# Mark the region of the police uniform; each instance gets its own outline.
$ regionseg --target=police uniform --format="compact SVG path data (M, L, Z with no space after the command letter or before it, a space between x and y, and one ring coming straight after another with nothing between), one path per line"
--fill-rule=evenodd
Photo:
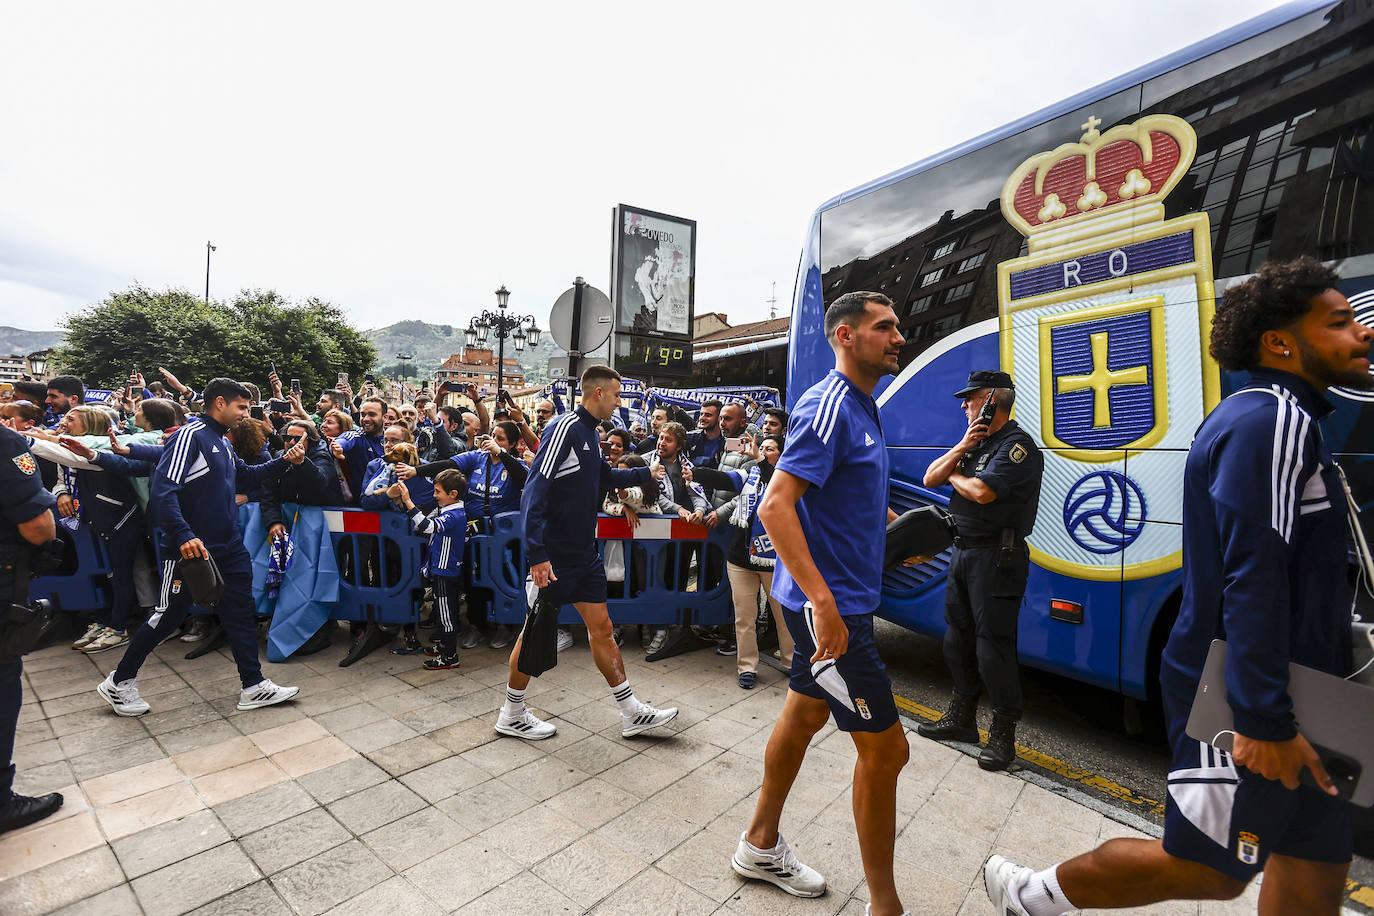
M963 456L958 467L960 474L986 484L997 496L991 503L980 504L954 491L948 506L957 528L946 584L946 632L943 649L953 678L956 698L974 702L985 687L992 703L995 729L981 763L987 768L999 768L990 754L998 747L1000 756L1012 747L1010 736L1022 712L1022 696L1017 661L1017 618L1027 582L1029 560L1025 537L1031 532L1037 512L1044 459L1034 441L1015 421L1010 420ZM983 388L1012 388L1011 378L1001 371L978 371L970 374L967 387L955 395L960 398Z
M7 428L0 427L0 513L4 514L0 528L0 606L8 606L14 594L15 565L23 553L33 549L18 531L18 526L55 507L55 499L43 486L36 461L29 452L25 438ZM0 770L0 830L16 828L32 822L56 810L62 803L62 796L55 793L40 799L27 799L12 792L15 769L12 762L12 754L22 699L22 658L0 658L0 760L4 761Z

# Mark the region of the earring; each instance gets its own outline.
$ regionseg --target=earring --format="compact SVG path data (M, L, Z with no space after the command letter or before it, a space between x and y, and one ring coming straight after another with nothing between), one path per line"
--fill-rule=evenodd
M1286 358L1291 356L1291 354L1290 350L1284 348L1283 355Z

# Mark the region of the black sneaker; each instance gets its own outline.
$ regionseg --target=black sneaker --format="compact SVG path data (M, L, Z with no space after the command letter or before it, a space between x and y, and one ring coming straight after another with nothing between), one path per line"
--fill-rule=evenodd
M733 642L728 642L720 645L716 648L716 654L723 656L737 656L737 645Z
M0 833L22 828L45 818L56 812L63 804L63 796L58 792L38 797L30 797L16 794L12 794L9 800L0 805Z
M421 653L422 648L417 638L413 635L408 634L405 638L402 644L391 649L391 654L404 655L416 655Z
M458 668L460 665L459 657L455 654L451 656L441 654L431 658L427 658L423 665L424 669L435 670L440 670Z

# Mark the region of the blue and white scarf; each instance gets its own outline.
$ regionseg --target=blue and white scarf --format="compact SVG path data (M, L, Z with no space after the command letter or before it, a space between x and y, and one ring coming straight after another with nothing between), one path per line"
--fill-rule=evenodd
M755 465L748 474L731 518L732 525L749 530L749 552L751 565L770 569L776 565L776 555L770 538L758 518L758 508L769 481L762 478L761 465Z

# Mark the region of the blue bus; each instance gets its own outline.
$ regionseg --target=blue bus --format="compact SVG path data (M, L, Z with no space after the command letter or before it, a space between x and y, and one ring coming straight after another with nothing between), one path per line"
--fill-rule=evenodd
M926 465L960 438L965 424L954 397L971 369L999 367L1011 373L1019 391L1014 414L1045 450L1046 469L1037 522L1029 540L1033 565L1019 624L1019 655L1029 664L1143 700L1157 681L1156 661L1177 609L1181 574L1181 472L1198 422L1244 379L1219 370L1206 348L1215 298L1266 260L1313 254L1336 267L1362 321L1374 324L1374 8L1364 2L1298 0L1119 78L831 199L816 210L805 242L794 295L787 393L792 403L832 365L823 329L824 306L846 291L875 290L892 297L906 340L900 375L885 380L876 393L892 464L891 505L897 510L947 501L948 491L921 486ZM1362 505L1374 500L1374 414L1369 393L1335 390L1336 411L1322 425ZM942 634L946 555L917 568L888 573L879 615L922 633Z

